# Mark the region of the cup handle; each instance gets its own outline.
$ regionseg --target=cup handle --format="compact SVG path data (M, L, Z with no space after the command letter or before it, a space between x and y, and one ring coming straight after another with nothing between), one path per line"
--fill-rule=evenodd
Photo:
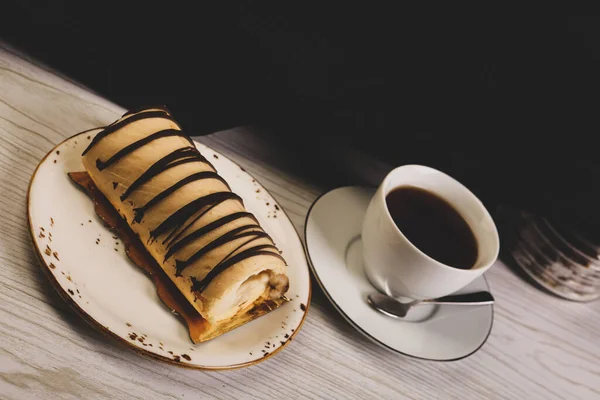
M493 304L495 300L493 296L489 292L485 291L476 292L461 294L445 296L437 299L429 300L424 301L424 303L441 304L449 304L472 305L478 305Z

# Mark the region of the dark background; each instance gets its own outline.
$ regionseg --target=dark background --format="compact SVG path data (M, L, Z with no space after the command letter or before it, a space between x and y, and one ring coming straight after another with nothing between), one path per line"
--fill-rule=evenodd
M203 134L242 124L258 125L263 133L296 149L298 161L306 160L305 169L336 168L325 160L327 153L346 146L360 148L391 164L420 163L439 168L464 182L491 208L502 202L531 210L565 223L594 228L600 220L598 141L598 98L600 91L600 19L596 17L525 17L486 12L472 18L463 15L415 16L365 3L360 7L313 8L306 5L255 8L246 4L198 6L198 2L140 3L136 6L108 1L91 3L54 1L45 6L34 1L3 1L0 32L5 40L124 107L166 103L190 134Z

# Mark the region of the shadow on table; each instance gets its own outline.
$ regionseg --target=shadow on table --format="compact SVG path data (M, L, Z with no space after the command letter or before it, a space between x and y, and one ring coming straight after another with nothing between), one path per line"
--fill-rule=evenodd
M515 214L514 211L504 207L497 207L494 217L500 237L501 243L499 258L508 268L511 272L523 281L544 293L556 298L558 297L550 292L525 272L519 265L511 253L510 249L514 247L519 237L519 233L515 230L518 225L518 218L515 219L518 214Z
M379 160L365 153L355 150L342 141L325 138L319 140L309 137L305 137L300 133L281 126L278 131L271 127L248 126L219 132L213 135L193 137L211 147L236 151L240 155L288 176L298 179L324 191L337 187L346 185L377 186L394 166Z
M499 258L508 268L512 272L523 281L539 290L540 291L552 297L559 298L553 294L534 280L526 273L523 270L517 263L513 257L505 249L501 251Z
M352 342L354 347L363 351L370 356L376 357L380 354L392 354L392 353L380 347L372 342L359 332L347 321L344 318L331 303L311 273L312 292L311 307L320 311L327 317L327 322L334 326L335 330L342 333L347 341ZM310 308L309 310L309 319L310 317Z

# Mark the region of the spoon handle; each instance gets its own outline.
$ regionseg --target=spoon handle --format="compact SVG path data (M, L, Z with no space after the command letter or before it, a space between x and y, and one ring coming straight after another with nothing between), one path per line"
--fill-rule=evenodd
M445 304L468 305L477 305L494 304L494 299L490 292L485 291L476 292L463 294L451 295L431 300L427 300L422 302L428 304Z

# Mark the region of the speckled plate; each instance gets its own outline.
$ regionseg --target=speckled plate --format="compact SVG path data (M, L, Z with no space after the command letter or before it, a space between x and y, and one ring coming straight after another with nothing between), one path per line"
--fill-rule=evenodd
M116 239L94 212L92 201L70 181L66 172L83 170L80 158L81 153L99 130L77 134L59 144L42 159L31 179L28 194L28 220L34 248L51 283L59 293L84 319L101 332L143 355L184 367L210 370L229 369L252 365L273 355L282 349L299 330L306 315L311 293L309 270L301 241L290 220L269 193L250 175L239 166L224 156L197 142L196 146L228 182L234 192L242 197L248 210L254 214L279 247L289 266L290 289L287 295L292 301L268 314L211 341L194 345L189 338L187 327L162 304L150 279L127 258L120 240Z

